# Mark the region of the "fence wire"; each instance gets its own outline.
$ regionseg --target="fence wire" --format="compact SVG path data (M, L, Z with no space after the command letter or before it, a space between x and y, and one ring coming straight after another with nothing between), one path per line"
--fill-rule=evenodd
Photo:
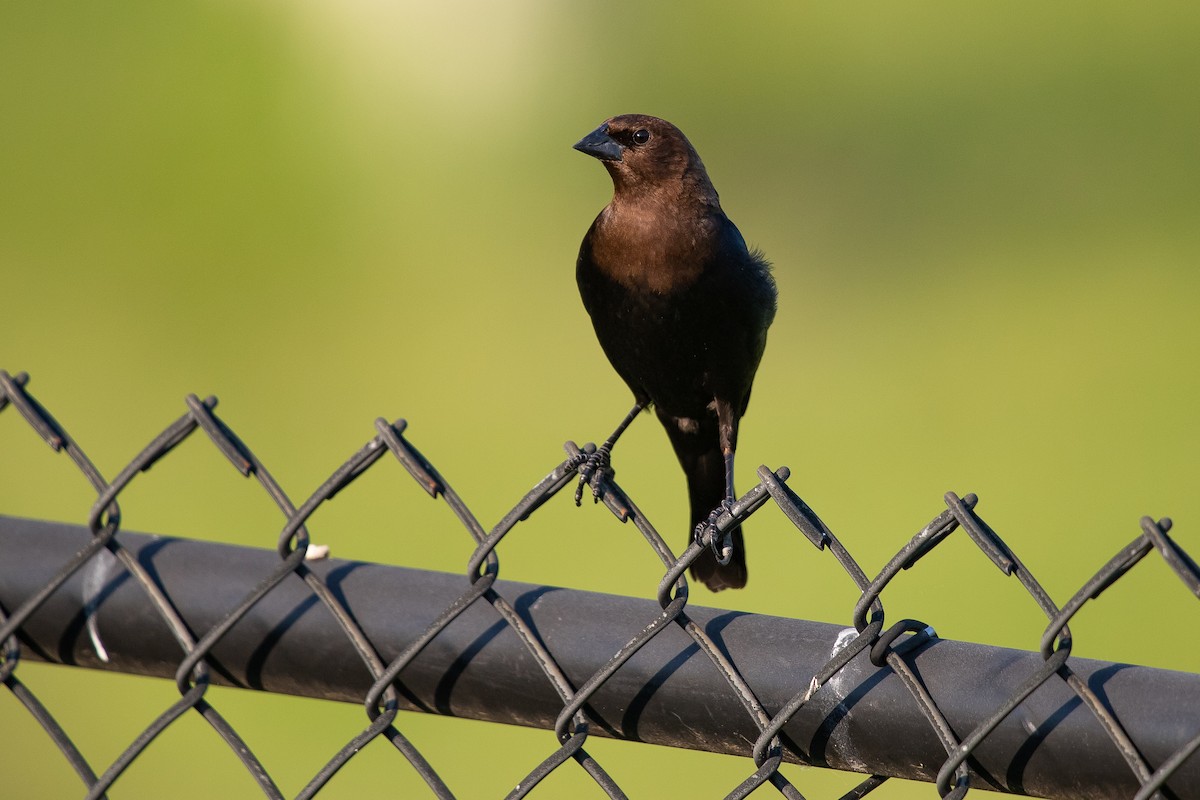
M284 797L266 767L208 698L212 650L240 620L290 575L298 576L333 617L345 640L374 680L363 699L366 726L319 768L297 797L312 798L368 743L383 738L410 764L436 798L453 798L448 782L397 726L405 669L465 611L481 603L490 606L528 652L561 702L550 751L507 796L523 798L551 773L574 762L608 798L625 798L624 790L586 747L597 721L590 716L589 702L642 647L670 628L684 631L716 672L759 734L748 751L753 762L744 781L713 794L740 799L768 784L787 799L805 797L779 769L795 743L783 741L782 729L860 653L901 679L946 753L935 780L939 796L959 799L975 786L1014 788L999 781L979 783L974 755L1021 703L1047 682L1062 682L1095 718L1137 785L1136 798L1180 796L1167 784L1200 747L1200 719L1193 720L1173 754L1151 764L1106 700L1072 669L1070 621L1089 599L1095 599L1151 552L1159 554L1190 593L1200 598L1200 567L1170 536L1171 519L1142 518L1140 534L1118 552L1060 608L1018 557L976 512L977 496L945 494L945 509L913 536L874 578L869 576L837 537L788 485L788 469L758 469L759 481L677 556L626 493L608 476L600 485L599 498L618 520L635 526L666 570L654 593L660 610L601 667L583 681L571 681L538 632L495 587L501 569L496 549L520 522L577 479L578 469L595 447L565 444L566 456L491 529L484 527L437 469L407 440L404 421L375 420L375 435L297 506L245 443L215 414L216 398L187 397L185 412L158 435L111 481L103 476L65 429L28 391L29 376L0 371L0 413L12 408L54 451L65 453L97 494L86 523L92 538L39 589L13 608L0 608L0 680L45 731L83 783L86 798L103 798L133 761L164 731L189 712L198 713L227 744L267 798ZM97 771L44 704L19 678L22 626L71 577L104 550L114 556L171 632L181 655L174 675L179 697L125 747L113 762ZM767 708L726 649L689 615L688 565L766 504L775 504L803 538L835 559L861 594L852 612L854 630L835 654L787 702ZM462 593L394 658L385 661L357 621L354 612L306 562L312 544L305 524L320 507L381 461L397 461L431 497L444 501L474 543ZM282 529L276 544L278 563L218 623L197 635L185 624L169 592L122 543L119 496L141 474L199 430L244 477L253 477L282 514ZM1048 619L1041 643L1041 665L975 729L957 733L909 656L937 638L933 628L920 620L886 623L881 594L900 571L908 569L960 529L1003 574L1014 578ZM886 782L886 775L870 775L844 797L863 797Z

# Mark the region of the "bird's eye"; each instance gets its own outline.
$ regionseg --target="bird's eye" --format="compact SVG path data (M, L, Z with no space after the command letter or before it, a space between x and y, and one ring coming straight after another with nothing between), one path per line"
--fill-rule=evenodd
M650 132L645 129L638 129L633 133L632 138L635 145L642 145L649 141L651 137Z

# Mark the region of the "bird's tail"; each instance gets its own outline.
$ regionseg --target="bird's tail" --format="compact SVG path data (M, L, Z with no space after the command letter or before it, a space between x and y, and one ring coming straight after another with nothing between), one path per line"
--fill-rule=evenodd
M714 429L711 436L705 435L708 431L684 432L675 424L663 421L677 456L687 478L691 524L689 535L701 523L707 520L711 512L724 501L726 490L724 458ZM729 563L721 566L711 548L707 548L691 566L690 573L693 579L702 582L714 592L729 588L743 588L746 584L748 575L742 532L740 528L732 533L733 554Z

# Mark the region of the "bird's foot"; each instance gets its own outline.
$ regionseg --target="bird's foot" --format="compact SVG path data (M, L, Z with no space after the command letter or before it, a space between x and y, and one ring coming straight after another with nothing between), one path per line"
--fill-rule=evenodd
M606 477L610 477L614 474L610 464L611 451L609 445L603 445L584 458L578 466L579 480L574 497L576 506L580 506L585 486L591 486L594 502L598 502L602 493L602 484Z
M722 566L728 564L733 555L732 534L732 528L724 533L720 532L717 527L717 522L724 513L732 513L734 502L732 498L726 498L722 503L712 510L706 519L697 525L694 532L694 538L702 544L707 543L712 550L717 561Z

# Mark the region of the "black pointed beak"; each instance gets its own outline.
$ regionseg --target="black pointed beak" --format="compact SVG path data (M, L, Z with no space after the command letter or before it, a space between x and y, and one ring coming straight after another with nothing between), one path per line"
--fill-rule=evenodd
M577 150L603 161L621 161L624 147L608 135L608 127L605 123L582 139L572 147Z

